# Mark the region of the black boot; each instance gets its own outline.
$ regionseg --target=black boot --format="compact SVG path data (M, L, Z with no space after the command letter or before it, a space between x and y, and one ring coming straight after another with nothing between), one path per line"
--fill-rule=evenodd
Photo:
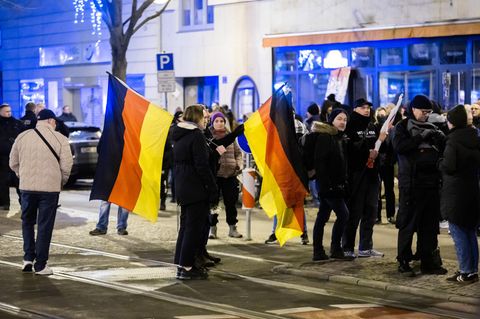
M324 249L323 246L322 247L316 248L314 246L314 252L312 260L314 261L318 261L327 260L329 259L328 255L326 254Z
M408 261L404 260L399 260L399 262L398 271L408 277L413 277L415 276L415 272L414 271L410 266Z
M443 263L440 254L439 248L437 248L426 258L421 260L421 270L422 274L444 275L448 272L447 269L446 269L442 267Z

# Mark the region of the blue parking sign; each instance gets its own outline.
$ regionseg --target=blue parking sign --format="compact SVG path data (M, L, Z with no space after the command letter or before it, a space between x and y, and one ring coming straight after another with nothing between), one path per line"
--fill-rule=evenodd
M161 54L157 54L157 71L172 71L174 70L173 57L173 53L163 53Z

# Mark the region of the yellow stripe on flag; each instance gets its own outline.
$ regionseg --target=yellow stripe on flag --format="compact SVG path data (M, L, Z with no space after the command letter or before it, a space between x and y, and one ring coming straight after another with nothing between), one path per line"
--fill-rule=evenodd
M141 180L141 189L135 207L132 211L152 222L157 221L160 196L160 184L164 151L166 140L173 117L169 113L157 106L150 103L146 114L145 115L140 135L140 139L141 149L139 157L139 164L143 172Z
M245 135L247 139L258 169L263 178L260 199L260 203L263 209L271 219L275 215L277 215L277 228L275 232L278 242L283 246L286 241L291 238L300 236L302 234L301 227L294 217L293 210L287 206L280 188L277 183L272 173L265 160L266 156L267 132L263 123L259 112L257 110L245 123Z

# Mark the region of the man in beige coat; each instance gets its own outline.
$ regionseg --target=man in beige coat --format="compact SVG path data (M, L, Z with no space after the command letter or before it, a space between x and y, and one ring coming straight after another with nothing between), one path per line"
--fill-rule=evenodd
M56 121L55 115L51 110L45 109L38 113L38 121L35 129L29 129L18 136L13 146L10 154L9 165L21 180L19 186L21 197L23 246L24 250L24 263L23 272L31 272L35 270L36 275L49 275L53 274L47 263L59 196L61 188L68 180L73 162L72 156L68 139L61 134L55 131ZM37 233L36 242L34 226L37 222Z

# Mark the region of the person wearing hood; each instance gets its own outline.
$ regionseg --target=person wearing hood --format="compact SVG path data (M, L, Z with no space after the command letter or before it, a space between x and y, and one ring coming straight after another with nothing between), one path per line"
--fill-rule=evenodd
M375 160L379 153L374 149L377 140L383 142L386 137L386 133L379 133L379 130L373 122L373 118L371 109L373 104L363 98L356 100L345 132L349 139L348 148L348 154L349 184L351 188L351 196L349 200L349 218L344 233L342 243L345 255L351 257L355 257L354 251L356 234L360 224L360 234L358 252L358 257L384 257L383 253L373 249L373 228L377 217L379 184L378 164ZM372 163L374 165L366 165Z
M205 269L195 266L195 259L204 247L204 229L208 222L210 207L218 203L218 191L215 179L209 165L209 153L207 143L203 131L205 127L203 105L196 104L187 107L183 116L183 121L173 128L172 139L174 144L173 153L176 194L177 203L181 206L180 227L176 246L174 263L178 266L176 278L181 280L198 279L206 279L208 275Z
M312 132L318 132L316 140L314 158L316 175L320 205L313 231L313 261L330 259L325 252L323 245L324 226L329 219L332 209L337 217L333 226L330 249L330 257L337 259L346 259L353 260L352 256L345 256L341 244L341 240L348 218L349 212L345 202L347 183L347 155L346 138L344 134L347 123L348 116L346 110L339 108L335 108L329 116L328 123L317 122L313 122L312 127Z
M11 107L7 104L1 104L0 107L0 210L4 210L8 211L10 208L10 186L15 186L20 197L18 186L18 179L10 168L9 165L9 155L16 138L24 129L23 123L12 116Z
M427 121L433 107L431 101L425 95L416 95L409 104L410 111L409 116L401 121L396 125L393 140L393 146L398 158L399 206L397 215L396 226L398 230L397 249L398 271L408 276L416 275L408 263L413 259L412 247L413 235L417 231L417 250L416 254L421 260L421 273L443 275L448 271L443 268L439 250L437 237L439 232L440 208L439 188L441 177L437 164L445 146L445 136L438 127Z
M444 153L439 165L442 173L443 180L441 192L441 214L449 223L449 230L454 242L460 270L446 280L455 282L468 283L478 281L478 268L479 256L478 243L476 235L476 227L480 213L480 195L478 168L480 164L480 141L477 136L476 129L467 125L467 111L464 105L458 105L448 112L447 117L449 132Z

